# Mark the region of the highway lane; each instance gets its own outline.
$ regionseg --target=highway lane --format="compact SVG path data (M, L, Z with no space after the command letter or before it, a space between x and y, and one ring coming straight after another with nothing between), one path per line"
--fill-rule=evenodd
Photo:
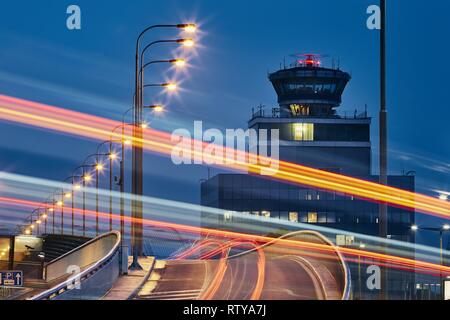
M342 299L345 281L345 277L341 272L346 269L340 265L339 255L333 252L328 255L310 256L303 250L295 251L291 249L283 252L283 247L274 243L268 246L261 246L255 243L240 241L218 243L217 240L207 239L179 256L184 259L165 261L165 267L158 271L158 276L149 277L153 289L145 294L140 293L137 299L179 299L232 300L279 300L305 300ZM293 235L300 240L308 239L316 243L328 243L326 239L315 233L308 232ZM201 260L197 257L205 257L209 260ZM191 256L196 260L185 260Z

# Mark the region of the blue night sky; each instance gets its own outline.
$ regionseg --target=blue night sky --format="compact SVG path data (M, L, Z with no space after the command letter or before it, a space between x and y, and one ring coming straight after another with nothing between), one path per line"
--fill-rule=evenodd
M203 120L204 127L227 128L245 128L252 109L261 103L269 107L276 106L276 96L267 78L267 72L276 70L285 57L290 62L289 54L301 52L321 53L340 60L341 68L351 73L352 79L346 90L340 112L352 114L355 107L363 112L365 103L373 120L372 132L374 173L377 172L377 116L379 84L379 47L378 32L366 29L366 8L377 1L360 0L272 1L209 1L141 0L131 1L44 0L40 1L10 1L3 3L0 13L0 93L119 120L121 115L131 104L134 67L134 41L139 31L147 25L158 23L196 22L200 24L199 47L189 55L189 70L185 72L166 71L161 67L154 67L146 76L148 81L180 80L183 91L169 98L155 91L147 92L146 103L162 102L167 104L167 113L151 122L153 127L169 131L178 128L190 128L195 120ZM448 94L446 83L450 68L447 59L450 55L448 14L450 2L439 0L422 1L397 0L389 1L388 78L390 173L395 174L411 170L417 171L417 190L435 196L434 190L449 190L450 159ZM96 147L96 142L43 130L1 122L0 128L0 164L1 170L58 180L63 179ZM145 154L145 193L154 196L199 203L199 180L207 175L206 167L176 167L165 157ZM70 32L66 27L66 7L71 4L80 5L82 14L82 30ZM182 54L170 44L154 51L154 58L167 58ZM153 35L162 38L178 37L177 30L165 30ZM332 64L329 58L324 64Z

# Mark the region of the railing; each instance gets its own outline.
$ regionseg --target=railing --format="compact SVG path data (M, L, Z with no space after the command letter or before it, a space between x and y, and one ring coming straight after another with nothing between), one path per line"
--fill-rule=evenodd
M77 267L80 272L71 276L49 289L32 297L30 300L72 299L94 299L103 296L110 288L119 275L119 254L121 239L120 233L116 231L112 231L89 241L79 247L48 263L45 268L45 277L47 281L55 281L64 277L69 269L73 266Z
M319 119L339 119L350 120L355 119L359 120L361 119L365 120L369 118L367 111L360 112L356 110L353 113L349 111L344 111L344 113L327 115L329 114L321 115L315 115L281 116L280 114L281 110L279 107L275 107L268 110L266 109L260 109L256 110L252 109L252 116L250 121L257 118L269 118L275 119L279 118L296 119L321 118Z

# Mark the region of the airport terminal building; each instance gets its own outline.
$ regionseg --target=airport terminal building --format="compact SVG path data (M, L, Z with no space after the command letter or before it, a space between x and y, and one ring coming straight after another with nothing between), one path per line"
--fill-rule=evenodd
M268 75L278 97L278 106L270 110L259 108L253 112L248 124L249 129L278 129L280 138L279 156L281 160L377 182L379 177L372 174L371 151L371 118L364 112L344 116L338 114L336 109L340 106L342 94L351 77L348 73L336 68L323 68L318 58L313 55L308 55L289 66ZM285 183L250 174L219 174L201 183L201 205L223 209L228 212L222 216L212 216L206 213L202 213L202 225L206 227L233 229L238 223L233 223L233 211L265 218L274 218L293 222L314 224L336 229L377 236L379 231L378 204L360 199L344 193L324 191L314 188ZM388 238L414 243L414 234L409 230L415 219L414 212L395 207L388 207ZM399 299L414 298L414 275L391 271L388 277L390 297ZM377 297L378 292L368 290L365 285L366 274L361 274L361 265L351 264L353 292L354 299L365 299ZM413 175L388 176L388 185L414 192L415 180ZM335 244L342 246L359 247L364 245L364 240L353 237L336 235Z

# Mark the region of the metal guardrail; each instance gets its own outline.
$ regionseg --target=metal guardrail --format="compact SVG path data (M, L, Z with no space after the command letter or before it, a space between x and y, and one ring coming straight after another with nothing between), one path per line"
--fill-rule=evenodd
M61 298L64 299L63 295L73 290L82 290L84 284L95 275L97 275L99 271L104 270L109 267L111 263L115 263L119 256L121 237L120 233L116 231L113 231L102 235L89 241L77 248L50 262L47 266L60 261L75 254L95 243L106 237L112 236L112 235L116 236L116 241L112 247L104 257L89 266L78 274L75 274L66 279L62 282L49 289L30 298L30 300L48 300ZM119 263L117 263L117 273L118 275ZM77 288L76 284L80 284L80 289Z

